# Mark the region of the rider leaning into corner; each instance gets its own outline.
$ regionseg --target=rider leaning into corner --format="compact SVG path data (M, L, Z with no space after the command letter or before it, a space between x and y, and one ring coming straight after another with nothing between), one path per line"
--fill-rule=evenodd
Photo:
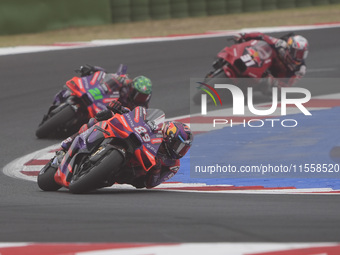
M304 76L306 72L305 60L308 54L308 43L307 39L300 35L295 35L289 36L287 40L275 38L261 33L244 33L235 35L235 39L237 43L252 40L262 40L268 43L276 52L277 56L274 60L270 70L268 70L266 78L266 87L263 92L266 94L271 94L272 87L289 87L293 85L296 81Z
M145 174L145 172L142 166L128 165L122 167L127 168L133 168L133 171L126 171L122 170L121 174L115 182L122 184L130 184L137 188L152 188L173 177L178 171L180 167L180 160L187 152L190 148L193 140L193 135L189 127L183 123L171 121L166 121L162 127L163 141L156 155L156 165ZM98 122L109 119L116 113L121 114L131 111L125 107L118 101L113 101L106 107L109 108L98 113L95 118L91 118L88 124L84 124L80 129L79 132L64 140L61 144L61 149L57 152L58 162L60 162L65 153L79 134L84 132ZM133 172L133 176L131 176L131 172Z
M111 93L119 91L119 97L118 101L124 106L130 109L133 109L137 106L141 106L147 108L152 94L152 84L150 79L144 76L138 76L131 80L126 74L108 73L104 68L97 66L85 65L80 67L78 71L82 77L90 75L98 71L102 71L106 73L104 80L104 84L108 92L106 93Z

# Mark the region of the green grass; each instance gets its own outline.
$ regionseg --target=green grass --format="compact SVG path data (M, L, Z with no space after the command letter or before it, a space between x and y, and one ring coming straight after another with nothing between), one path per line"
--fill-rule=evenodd
M262 27L286 25L300 25L333 22L340 22L340 5L327 5L314 7L289 9L251 13L234 14L193 18L189 18L165 20L125 23L86 27L76 27L40 33L0 36L0 47L16 46L23 45L41 45L52 44L60 42L72 42L87 41L105 39L115 39L151 36L165 36L173 34L201 33L213 30L229 30L256 27Z

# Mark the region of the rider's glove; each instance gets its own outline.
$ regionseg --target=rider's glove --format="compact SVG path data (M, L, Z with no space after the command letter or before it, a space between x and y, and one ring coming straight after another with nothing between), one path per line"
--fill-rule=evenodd
M121 103L119 101L113 100L115 101L110 102L108 106L106 107L110 110L115 113L121 114L125 113L129 111L127 108L123 107Z
M113 117L112 111L108 110L103 110L101 111L100 111L96 114L95 119L98 121L102 121L110 119L112 117Z
M130 81L127 75L125 74L123 75L119 75L117 78L118 81L123 85L128 85L126 84Z
M278 54L279 58L283 59L284 60L286 55L289 54L288 49L287 43L283 40L280 39L276 42L275 47L275 48Z
M279 49L280 48L287 49L288 47L287 42L283 40L279 39L278 39L275 44L275 48Z
M119 113L121 109L122 105L119 101L115 100L113 101L111 101L107 106L108 109L115 113Z

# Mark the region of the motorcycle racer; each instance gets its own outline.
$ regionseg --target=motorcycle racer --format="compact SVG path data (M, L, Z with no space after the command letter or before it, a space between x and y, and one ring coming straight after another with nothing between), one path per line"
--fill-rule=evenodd
M127 176L121 176L121 180L117 181L120 183L128 183L137 188L142 188L146 187L148 189L155 187L173 177L178 171L180 167L180 160L187 152L190 148L193 140L193 135L189 127L183 123L171 121L166 121L162 127L163 141L157 153L156 160L157 164L145 175L142 167L128 165L127 168L133 167L135 177L129 176L129 171L122 171L122 173L128 173Z
M108 73L101 67L86 65L75 71L81 74L74 77L66 82L62 89L55 96L53 101L48 110L47 114L44 114L43 118L36 131L37 138L56 137L67 137L79 130L82 125L86 123L100 111L106 108L106 104L113 100L117 100L127 107L133 110L137 106L148 108L152 93L152 84L150 79L144 76L138 76L131 80L126 74L127 66L121 64L116 73Z
M308 43L307 39L300 35L292 35L288 37L287 41L269 36L262 33L243 33L235 35L235 39L237 43L252 40L262 40L269 44L275 51L277 56L274 59L273 63L271 67L267 72L266 80L268 85L265 89L269 93L271 93L270 89L273 87L289 87L293 85L296 81L304 76L306 72L306 68L305 61L308 55Z
M97 66L86 65L80 67L78 71L82 77L90 75L98 71L102 71L106 73L104 79L104 83L107 87L108 93L119 91L119 97L118 101L122 103L123 106L133 109L137 106L141 106L147 108L152 94L152 84L150 79L144 76L138 76L131 80L126 74L121 75L116 73L107 73L106 70L101 67Z
M162 129L163 141L157 153L156 160L156 165L145 174L144 169L140 166L130 162L125 165L121 175L115 181L123 185L125 183L130 184L137 188L152 188L173 177L178 171L180 167L180 160L187 152L190 148L193 140L193 135L189 127L183 123L171 121L167 121L163 125ZM60 162L68 149L79 134L84 132L100 121L110 119L115 113L122 114L131 111L122 105L119 101L112 101L107 107L108 109L100 112L86 124L83 125L77 133L66 139L61 144L61 149L57 151L56 156Z

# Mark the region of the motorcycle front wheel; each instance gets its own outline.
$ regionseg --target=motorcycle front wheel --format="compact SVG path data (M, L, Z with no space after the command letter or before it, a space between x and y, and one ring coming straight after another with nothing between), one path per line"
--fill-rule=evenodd
M51 166L51 161L46 165L45 165L43 169L40 172L37 178L37 183L40 189L44 191L55 191L59 190L62 186L56 183L54 179L54 176L58 168Z
M115 150L109 150L106 155L96 162L91 162L91 160L87 160L83 163L81 167L81 171L76 172L73 177L69 185L69 189L71 193L79 194L87 192L103 187L109 176L111 176L113 172L118 172L122 166L125 160L121 152Z

